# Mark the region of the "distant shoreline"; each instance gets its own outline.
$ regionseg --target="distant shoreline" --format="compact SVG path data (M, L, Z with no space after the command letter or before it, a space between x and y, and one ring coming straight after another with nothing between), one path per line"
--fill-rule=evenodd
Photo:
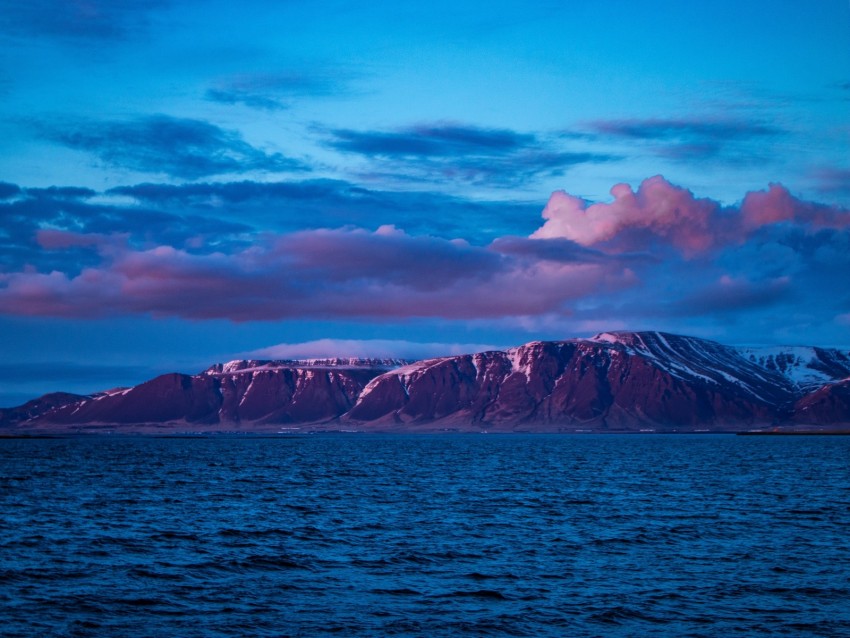
M850 430L828 431L723 431L678 432L674 431L648 432L630 432L626 431L612 432L599 431L595 432L544 432L522 431L509 432L467 431L412 431L404 432L382 431L339 431L328 430L322 431L282 433L262 432L217 432L213 431L192 433L183 432L174 434L133 432L77 432L0 434L0 440L72 439L95 438L139 438L162 439L207 439L212 438L265 439L303 438L317 436L358 436L362 435L421 436L433 437L448 436L472 436L476 435L501 436L529 435L534 436L647 436L672 435L677 437L714 435L739 436L850 436Z
M741 436L790 436L813 435L818 436L822 435L845 436L850 435L850 430L844 430L842 431L767 431L751 431L737 432L736 435Z

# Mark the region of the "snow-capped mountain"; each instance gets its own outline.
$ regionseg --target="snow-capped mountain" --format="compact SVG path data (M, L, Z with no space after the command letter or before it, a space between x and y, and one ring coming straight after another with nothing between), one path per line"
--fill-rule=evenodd
M56 394L14 409L0 411L0 423L21 430L85 430L119 427L128 431L152 430L183 431L219 430L274 431L297 428L370 430L607 431L730 431L766 427L834 427L850 425L850 352L818 348L739 348L703 339L656 332L607 332L588 339L529 343L515 348L411 362L391 359L325 359L290 361L239 360L213 366L196 375L166 374L132 388L113 390L86 397Z
M383 369L387 370L403 366L410 362L404 359L372 358L326 358L322 359L261 360L235 360L225 363L214 364L202 373L207 375L226 374L245 372L251 372L263 369L294 368L316 368L353 369Z
M423 361L380 376L371 381L345 419L357 421L412 422L476 423L497 428L503 425L516 425L545 430L591 427L595 429L638 429L709 426L732 428L754 423L773 422L791 412L796 389L785 377L741 357L735 349L710 341L654 332L632 333L603 333L591 339L556 342L533 342L514 349Z
M764 368L780 373L801 390L810 391L841 378L850 376L850 352L833 349L799 346L789 347L737 348L738 352L744 357Z

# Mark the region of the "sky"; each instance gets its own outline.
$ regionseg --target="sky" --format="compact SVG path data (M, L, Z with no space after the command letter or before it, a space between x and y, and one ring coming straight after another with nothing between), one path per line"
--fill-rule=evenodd
M12 406L50 391L90 392L137 383L170 370L191 373L230 359L365 356L417 358L513 346L535 340L582 337L609 330L661 330L743 345L799 344L850 348L850 3L845 0L719 0L701 3L655 0L406 2L159 0L0 0L0 406Z

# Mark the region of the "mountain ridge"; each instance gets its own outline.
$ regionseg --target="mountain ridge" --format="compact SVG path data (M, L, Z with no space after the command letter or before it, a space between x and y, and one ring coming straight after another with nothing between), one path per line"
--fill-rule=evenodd
M758 348L729 346L710 340L653 331L619 331L560 341L534 341L513 348L419 360L334 358L291 360L239 360L216 364L195 375L170 373L134 386L85 396L55 393L14 408L0 410L0 424L5 432L121 431L132 432L225 431L257 432L343 430L374 431L538 431L543 432L606 431L738 431L761 428L830 429L850 425L850 350L798 346Z

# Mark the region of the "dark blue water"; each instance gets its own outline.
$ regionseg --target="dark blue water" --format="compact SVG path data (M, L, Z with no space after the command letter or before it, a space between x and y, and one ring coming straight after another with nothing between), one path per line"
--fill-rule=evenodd
M97 438L0 441L0 633L4 636L647 636L850 636L850 437L618 436L362 436L160 439Z

